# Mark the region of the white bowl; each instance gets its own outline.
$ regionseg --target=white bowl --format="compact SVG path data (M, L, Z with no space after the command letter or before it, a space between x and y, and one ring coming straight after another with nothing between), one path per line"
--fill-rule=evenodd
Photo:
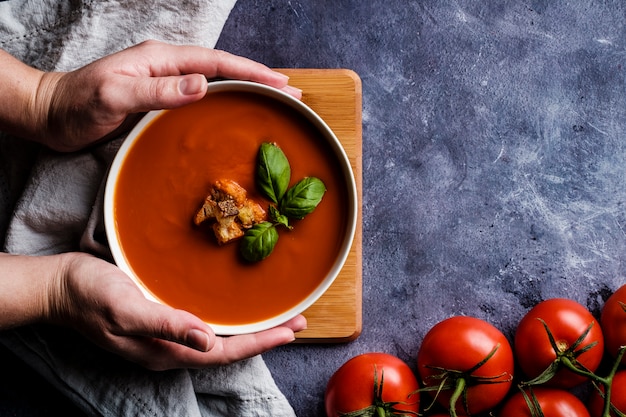
M276 89L261 84L243 81L216 81L209 83L207 97L215 93L234 92L244 93L269 99L290 107L305 118L319 134L320 140L325 142L338 162L338 167L345 189L333 191L341 194L345 202L345 224L343 235L337 240L339 243L334 262L326 276L319 276L319 282L308 293L305 297L287 308L262 319L241 322L225 323L218 320L204 319L218 335L231 335L257 332L277 326L303 312L319 299L331 285L340 272L350 251L354 237L357 224L357 190L350 162L340 142L330 128L315 112L302 102ZM116 216L116 195L119 175L127 160L128 154L150 126L167 112L185 112L187 108L149 112L132 130L122 145L111 166L106 185L104 214L107 237L116 264L131 277L148 299L170 305L156 296L135 271L133 260L128 258L118 228L118 222ZM289 285L282 285L275 291L289 294ZM153 261L158 263L164 256L156 254ZM186 305L174 305L173 307L189 310ZM193 122L201 125L203 121L199 118ZM242 305L238 308L246 309L246 305ZM279 239L277 247L283 242ZM299 275L296 270L293 275ZM240 279L244 284L246 279Z

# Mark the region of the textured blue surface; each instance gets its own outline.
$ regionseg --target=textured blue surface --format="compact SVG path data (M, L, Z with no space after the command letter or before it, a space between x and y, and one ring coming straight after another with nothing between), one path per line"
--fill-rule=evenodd
M626 282L624 264L626 249L626 162L626 72L626 2L577 1L573 2L519 1L492 2L391 0L316 2L239 0L217 46L258 60L274 67L349 68L355 70L363 80L363 333L356 341L346 345L292 346L264 355L277 381L301 416L322 416L323 391L328 378L347 358L370 350L396 354L412 366L422 338L431 325L451 315L472 315L488 320L510 335L519 318L538 300L567 296L585 304L596 314L610 292Z
M264 356L277 381L301 417L323 415L323 391L329 376L348 358L367 351L383 351L397 355L412 366L422 338L431 325L451 315L471 315L486 319L509 335L523 314L536 302L553 297L568 297L585 304L596 314L611 291L626 283L625 267L626 239L626 72L626 4L620 0L559 2L537 1L485 1L342 0L336 1L238 0L217 47L278 67L353 68L363 80L363 333L355 342L339 345L298 345L278 349ZM47 416L41 406L24 407L18 384L3 389L6 415ZM38 402L63 411L67 403L53 404L51 394Z

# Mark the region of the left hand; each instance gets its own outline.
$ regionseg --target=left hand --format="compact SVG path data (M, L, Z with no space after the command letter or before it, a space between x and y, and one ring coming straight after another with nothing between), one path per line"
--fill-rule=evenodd
M68 253L54 256L60 260L60 267L47 295L44 321L65 325L74 328L98 345L144 367L155 370L179 368L197 368L230 363L257 355L280 345L292 342L295 338L294 333L306 328L306 319L300 315L282 325L259 333L224 337L216 336L210 327L199 318L189 313L147 300L135 284L116 266L93 256L80 253Z

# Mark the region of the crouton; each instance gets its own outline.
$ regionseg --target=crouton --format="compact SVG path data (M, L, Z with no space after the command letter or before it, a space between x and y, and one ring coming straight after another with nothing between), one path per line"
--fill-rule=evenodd
M242 237L247 229L267 219L267 214L260 204L247 197L247 191L236 182L228 179L222 179L214 183L202 206L194 217L194 224L199 225L207 221L214 221L212 227L218 243L221 245Z

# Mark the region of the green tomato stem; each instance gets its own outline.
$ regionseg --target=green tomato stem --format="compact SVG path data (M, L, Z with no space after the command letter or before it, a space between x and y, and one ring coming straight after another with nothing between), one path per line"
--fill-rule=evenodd
M449 406L450 410L450 417L457 417L456 408L456 404L466 388L466 378L457 378L455 389L450 398Z
M608 375L604 378L599 376L592 372L587 371L576 366L572 362L568 357L562 355L559 359L562 365L574 373L588 378L598 384L601 384L604 388L604 402L603 406L602 417L610 417L610 412L612 388L612 382L621 362L621 360L626 350L626 346L622 346L619 351L615 361Z
M572 362L569 358L565 356L561 356L559 359L562 365L574 373L588 378L594 381L603 385L606 385L607 379L599 376L592 372L580 368L576 366Z
M605 394L603 406L602 416L605 417L610 417L611 395L611 389L612 391L611 385L613 385L609 383L608 385L605 385Z
M605 379L604 387L605 389L602 417L610 417L611 406L612 384L615 375L618 370L621 363L622 358L626 350L626 346L622 346L619 350L617 356L609 373ZM620 411L618 415L623 415Z

